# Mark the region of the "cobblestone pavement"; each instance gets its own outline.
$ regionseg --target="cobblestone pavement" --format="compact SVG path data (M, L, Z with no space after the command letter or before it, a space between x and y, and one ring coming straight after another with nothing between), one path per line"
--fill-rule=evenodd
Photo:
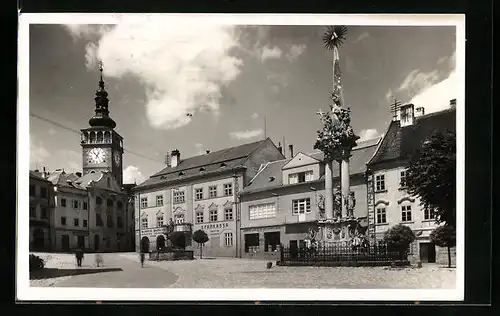
M182 288L329 288L348 288L369 289L380 288L384 289L393 288L409 289L422 288L455 288L455 269L443 268L437 265L425 265L420 269L415 268L393 269L386 267L284 267L274 266L270 269L266 269L266 261L254 259L216 258L218 259L198 259L191 261L175 261L149 262L149 265L174 273L179 276L176 283L171 287ZM122 253L121 257L133 259L133 255Z
M175 283L177 279L176 275L163 269L149 265L145 263L144 268L141 268L138 254L129 254L126 259L120 254L102 254L104 268L113 268L120 267L122 271L103 272L99 273L77 275L69 277L57 278L63 280L42 284L35 284L31 283L31 286L77 287L136 288L161 288L168 287ZM82 268L90 267L94 267L94 254L87 254L83 260ZM72 260L70 255L57 255L60 261L66 262L62 268L69 268L73 269L75 264L68 263Z
M284 267L274 266L270 269L266 269L266 261L255 259L219 258L213 259L198 259L190 261L172 261L152 262L146 261L144 269L140 267L138 255L134 253L103 254L105 267L120 267L124 271L91 274L60 278L62 280L31 286L84 287L145 288L162 288L166 287L183 288L321 288L392 289L396 288L405 289L431 288L436 289L446 289L455 287L455 269L444 268L438 265L432 264L424 265L421 269L413 268L393 269L386 267ZM86 255L83 265L93 265L92 255ZM70 266L71 256L65 264Z

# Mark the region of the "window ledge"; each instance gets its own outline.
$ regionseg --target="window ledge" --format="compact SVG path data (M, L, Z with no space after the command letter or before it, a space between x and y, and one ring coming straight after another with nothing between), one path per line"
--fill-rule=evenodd
M376 226L386 226L390 224L387 222L383 223L376 223Z
M377 190L379 191L375 190L374 193L386 193L389 191L386 189L382 190Z
M405 186L401 186L397 189L400 191L404 191L407 190L407 187Z
M414 224L414 221L400 221L401 224Z
M422 222L435 222L435 219L423 219Z

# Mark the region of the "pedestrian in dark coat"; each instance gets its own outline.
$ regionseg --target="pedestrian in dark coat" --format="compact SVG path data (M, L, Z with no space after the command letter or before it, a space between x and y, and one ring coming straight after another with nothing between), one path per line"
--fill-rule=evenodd
M141 252L140 255L141 267L143 267L145 259L145 255L144 252Z
M82 248L81 250L80 248L76 250L75 254L77 262L77 266L80 267L82 266L82 262L84 257L84 253Z

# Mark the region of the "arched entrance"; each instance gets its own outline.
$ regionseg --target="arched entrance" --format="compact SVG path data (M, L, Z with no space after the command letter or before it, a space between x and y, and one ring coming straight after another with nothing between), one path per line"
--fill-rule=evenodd
M165 237L162 235L158 235L160 236L157 236L156 242L156 246L157 250L161 250L161 249L165 248Z
M100 239L99 235L95 235L94 238L94 247L95 251L98 251L100 247Z
M43 230L38 228L33 231L33 247L36 249L43 249L44 247L44 240L45 238Z
M149 238L145 236L141 239L141 250L142 252L147 253L149 252L150 242Z

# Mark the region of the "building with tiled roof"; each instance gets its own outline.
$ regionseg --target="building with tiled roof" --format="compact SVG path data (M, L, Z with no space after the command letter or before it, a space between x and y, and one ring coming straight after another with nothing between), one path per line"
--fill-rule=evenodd
M130 225L133 220L127 214L134 209L129 209L129 196L119 186L116 180L110 172L102 171L94 171L82 176L82 173L67 173L63 170L57 170L47 174L47 180L52 183L54 194L54 208L51 223L52 238L51 242L53 250L67 252L73 251L78 248L82 248L89 252L106 252L130 250L133 245L133 229Z
M272 161L283 159L283 155L268 137L267 139L211 152L198 156L183 158L178 150L174 150L170 155L167 166L142 183L133 188L135 194L136 234L136 250L153 251L159 248L165 247L167 238L165 224L172 221L178 225L182 224L186 227L193 226L186 233L188 249L192 249L190 231L202 229L209 235L209 240L204 247L203 254L209 256L220 256L233 257L237 256L239 226L237 194L245 187L258 171L259 165Z
M29 243L30 250L37 251L48 251L52 250L51 243L50 244L51 237L50 220L53 213L53 192L51 183L45 177L45 172L39 172L38 170L30 171L29 174L29 197L30 201L29 206L29 215L30 245Z
M277 250L280 244L301 247L308 237L309 229L316 227L318 221L321 217L325 192L324 182L325 168L322 152L305 153L299 152L292 157L264 164L256 175L240 194L241 206L241 235L240 244L241 256L255 256L272 259L280 254ZM349 166L351 182L351 190L354 194L356 205L353 215L366 225L368 213L367 202L367 189L365 177L366 165L376 151L380 138L363 141L358 141L358 145L353 148ZM339 164L334 163L333 175L334 187L340 184Z
M95 113L89 121L89 127L81 130L81 138L78 140L82 148L82 172L66 173L62 168L51 172L30 172L30 193L33 185L42 181L51 189L50 203L53 207L45 219L47 232L43 231L44 236L48 236L46 244L50 245L49 250L67 252L71 252L79 248L84 249L88 252L102 252L129 251L134 248L134 220L130 197L131 191L130 185L123 187L123 174L122 165L123 139L115 130L116 124L109 115L107 92L105 92L101 68L101 75L95 99ZM36 246L40 245L41 230L35 230L29 240L36 240ZM30 209L31 219L38 218L39 210L34 211ZM45 214L43 207L40 214Z
M420 206L420 201L418 197L410 196L405 189L406 167L412 156L433 133L447 131L455 132L456 116L456 109L452 106L446 110L425 115L416 115L413 109L413 104L403 106L396 118L391 122L376 152L368 164L371 174L370 178L373 183L373 189L369 197L369 219L371 224L370 235L377 239L381 239L388 228L400 223L408 226L417 234L417 239L411 247L412 259L427 262L446 261L447 255L445 250L434 246L429 239L430 232L437 227L431 214ZM449 103L454 105L454 99Z

